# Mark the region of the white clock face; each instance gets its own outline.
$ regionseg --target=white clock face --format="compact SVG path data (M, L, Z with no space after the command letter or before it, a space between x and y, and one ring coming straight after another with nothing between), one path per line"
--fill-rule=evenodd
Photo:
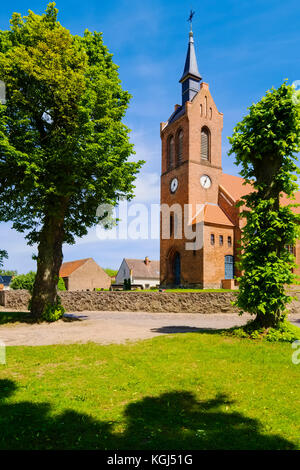
M210 188L212 183L210 177L207 175L203 175L200 177L200 181L201 185L204 189L208 189Z
M173 178L170 184L170 191L173 193L175 193L178 187L178 182L177 178Z

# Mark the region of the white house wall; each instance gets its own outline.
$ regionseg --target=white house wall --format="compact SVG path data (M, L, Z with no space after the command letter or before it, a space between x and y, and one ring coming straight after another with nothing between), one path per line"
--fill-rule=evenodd
M125 260L123 259L122 263L116 276L115 283L118 284L122 284L124 283L124 279L129 279L130 277L130 271L128 266Z

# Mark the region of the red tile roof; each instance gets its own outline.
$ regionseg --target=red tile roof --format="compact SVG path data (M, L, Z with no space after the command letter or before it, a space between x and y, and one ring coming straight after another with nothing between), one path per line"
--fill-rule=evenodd
M213 224L222 225L226 226L233 227L234 225L223 211L220 206L212 204L205 204L204 208L196 215L192 221L193 224L203 222L203 221L208 224Z
M234 201L238 201L243 196L251 192L252 191L252 187L248 184L244 185L244 179L240 177L226 174L222 173L220 181L220 185L225 189L229 196L231 196Z
M236 176L230 175L223 173L221 177L220 184L225 190L229 196L231 196L234 201L237 201L241 199L241 197L247 194L252 191L252 187L248 184L244 185L244 179L240 177ZM300 204L300 191L297 191L295 195L296 199L292 200L288 199L285 195L282 196L281 201L283 205L286 205L295 203ZM296 213L300 213L300 207L294 209Z
M70 276L72 273L84 264L89 260L93 259L91 258L87 258L85 259L77 260L63 263L60 270L59 276L63 278L66 277Z
M232 227L234 226L233 224L226 215L220 207L216 205L207 204L204 209L204 221L205 223L209 223L221 225L224 225Z
M160 273L160 262L156 260L149 260L148 264L145 263L145 260L139 259L125 259L126 264L127 263L128 267L132 272L134 278L149 279L159 279Z

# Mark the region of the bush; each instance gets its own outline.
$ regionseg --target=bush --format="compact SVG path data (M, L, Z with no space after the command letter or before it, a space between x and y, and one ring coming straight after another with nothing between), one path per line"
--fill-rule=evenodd
M10 287L15 290L22 289L32 292L35 279L36 273L32 271L31 271L26 274L22 274L17 276L13 278L11 282Z
M110 268L105 268L104 270L106 273L107 274L111 277L113 277L117 275L118 271L119 270L115 270Z
M130 278L128 279L124 279L123 290L127 291L130 290L131 290L131 280Z
M285 320L279 323L278 328L272 328L258 327L256 320L250 320L246 325L238 328L232 328L223 333L226 335L230 335L235 336L241 338L245 338L257 340L265 340L271 342L293 342L300 339L300 328L292 324Z
M65 283L63 279L64 278L59 278L58 285L57 284L57 289L60 291L66 291L66 288Z
M42 319L48 322L53 322L58 320L62 318L65 312L65 308L61 305L61 301L59 296L55 305L48 305L45 309L42 315Z

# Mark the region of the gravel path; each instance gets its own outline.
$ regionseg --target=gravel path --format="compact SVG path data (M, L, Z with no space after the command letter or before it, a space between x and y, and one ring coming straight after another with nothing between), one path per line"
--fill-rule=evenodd
M128 340L133 341L150 338L156 336L173 333L196 332L202 329L222 329L246 323L250 317L249 315L239 316L235 314L189 314L167 313L123 312L89 312L66 314L66 319L55 323L49 324L44 323L35 325L19 323L0 326L0 341L4 341L7 346L24 345L30 346L60 344L85 343L90 341L103 344L118 343L123 343ZM290 315L290 320L300 327L300 314Z

